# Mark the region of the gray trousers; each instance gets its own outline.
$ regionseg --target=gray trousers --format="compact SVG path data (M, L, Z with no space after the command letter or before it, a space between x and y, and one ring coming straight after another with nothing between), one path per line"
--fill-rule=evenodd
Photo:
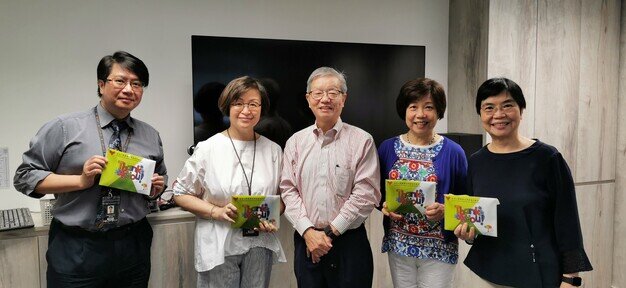
M227 256L224 263L208 271L198 273L197 288L265 288L269 287L272 264L272 251L268 249L260 247L255 247L250 249L247 253L241 255Z

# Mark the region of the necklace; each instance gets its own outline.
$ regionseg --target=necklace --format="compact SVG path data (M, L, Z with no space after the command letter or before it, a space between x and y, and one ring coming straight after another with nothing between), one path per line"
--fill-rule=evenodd
M427 145L423 145L425 146L429 146L432 145L435 141L436 135L438 134L434 133L433 132L433 137L432 137ZM405 135L405 137L408 143L414 145L419 145L418 143L414 143L410 141L409 135L408 131Z
M244 176L248 187L248 192L250 196L251 194L251 187L253 176L255 163L256 149L256 135L254 135L254 147L253 158L252 167L250 175L250 179L248 179L248 178L243 165L240 157L237 152L236 148L232 139L229 132L228 128L226 131L238 160Z

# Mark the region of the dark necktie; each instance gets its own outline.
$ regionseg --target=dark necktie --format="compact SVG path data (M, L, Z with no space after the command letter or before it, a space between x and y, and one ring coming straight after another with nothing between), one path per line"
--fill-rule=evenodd
M121 138L121 134L124 130L128 128L128 126L126 122L121 120L115 120L111 122L110 126L113 131L112 135L109 142L109 148L119 150L121 151L123 147L122 148Z
M101 197L99 202L97 206L97 210L95 222L96 227L101 230L107 230L115 226L115 224L104 224L103 222L106 217L106 213L102 207L102 202L105 197L120 197L120 191L116 189L103 189ZM128 128L127 122L120 120L115 120L110 123L110 126L113 132L109 141L109 148L121 151L122 149L128 147L122 147L121 133ZM108 190L112 193L109 195ZM118 207L115 209L119 209L119 205Z

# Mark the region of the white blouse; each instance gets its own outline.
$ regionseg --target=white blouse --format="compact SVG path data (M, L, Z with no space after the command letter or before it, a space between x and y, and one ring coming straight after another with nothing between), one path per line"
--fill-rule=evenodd
M224 206L230 202L232 195L248 195L248 186L242 170L229 138L223 134L219 133L206 140L198 143L193 155L185 163L173 186L174 193L178 195L189 194L216 205ZM255 237L243 237L241 229L237 228L231 228L231 224L224 221L204 219L197 217L195 233L195 267L198 272L208 271L219 265L224 263L225 256L240 255L247 253L252 247L264 247L274 252L273 263L286 262L284 253L276 233L262 233ZM256 147L256 156L252 181L252 195L277 195L278 191L281 170L282 152L280 146L261 135L257 140ZM254 148L254 141L233 140L249 181L252 167Z

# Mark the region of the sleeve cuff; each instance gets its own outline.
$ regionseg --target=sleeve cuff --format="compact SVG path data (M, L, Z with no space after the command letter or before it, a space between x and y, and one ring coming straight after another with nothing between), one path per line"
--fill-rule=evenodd
M338 230L339 233L342 234L347 230L351 223L349 223L340 213L331 223L333 227Z
M295 224L295 228L302 237L303 235L303 233L310 227L314 227L313 223L308 219L309 218L304 217L300 219L299 219L296 225Z
M562 252L562 259L563 273L567 274L568 273L573 273L594 270L583 248Z
M44 194L37 193L34 191L37 185L52 173L51 171L37 170L33 170L29 172L30 175L28 176L29 180L27 180L24 186L25 190L20 190L26 195L30 197L36 198L40 198L44 196Z

